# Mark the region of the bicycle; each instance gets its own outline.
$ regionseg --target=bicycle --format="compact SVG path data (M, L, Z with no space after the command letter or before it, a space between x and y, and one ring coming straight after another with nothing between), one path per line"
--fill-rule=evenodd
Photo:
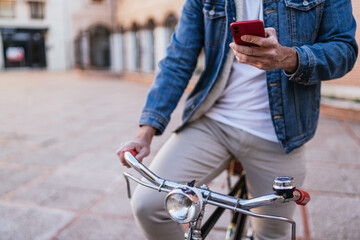
M205 184L200 187L194 187L195 182L193 181L185 185L183 184L163 179L159 177L135 158L136 152L127 149L124 153L124 157L127 163L146 179L150 182L148 183L139 179L124 171L124 176L126 180L129 199L131 196L129 180L130 179L146 187L162 192L167 192L168 194L165 199L165 207L171 219L180 224L189 224L188 230L185 234L185 240L204 240L226 208L235 212L226 235L226 239L232 240L240 240L243 234L247 216L283 221L291 224L291 239L295 240L296 230L296 225L295 221L289 218L283 217L259 214L251 212L248 209L269 205L284 203L293 201L300 205L306 205L310 200L310 196L307 192L297 189L294 184L292 177L278 177L274 179L273 188L275 193L262 196L250 199L247 199L246 194L245 173L241 174L237 182L228 195L221 194L210 190ZM218 207L202 226L202 224L206 203ZM252 239L252 236L246 236L246 239Z

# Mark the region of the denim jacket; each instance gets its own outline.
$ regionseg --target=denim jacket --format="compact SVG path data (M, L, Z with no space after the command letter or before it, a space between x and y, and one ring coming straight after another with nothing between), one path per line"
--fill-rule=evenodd
M339 78L343 76L352 69L359 51L354 37L356 27L350 0L263 0L264 26L275 28L279 42L283 46L294 47L298 54L299 65L297 71L289 76L279 69L272 70L266 72L267 83L271 116L279 143L284 151L288 153L311 139L315 133L319 117L321 81ZM232 35L229 26L235 19L235 5L233 0L186 0L177 27L167 51L167 55L159 64L159 70L149 92L140 120L140 125L149 125L157 128L157 134L161 134L167 126L171 115L189 82L197 63L197 58L203 48L205 53L205 68L196 85L186 100L183 116L183 124L179 127L178 132L182 129L208 96L221 73L229 50L229 45L232 41Z

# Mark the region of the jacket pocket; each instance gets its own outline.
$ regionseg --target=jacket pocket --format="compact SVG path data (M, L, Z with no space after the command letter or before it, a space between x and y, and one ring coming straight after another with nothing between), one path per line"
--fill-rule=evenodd
M291 37L296 40L300 40L296 43L310 43L315 41L319 27L320 27L324 4L325 0L283 0L285 1L287 16L288 27L288 31Z
M204 17L205 40L205 45L216 45L222 42L225 32L226 18L225 1L217 0L205 0L202 11L203 11Z

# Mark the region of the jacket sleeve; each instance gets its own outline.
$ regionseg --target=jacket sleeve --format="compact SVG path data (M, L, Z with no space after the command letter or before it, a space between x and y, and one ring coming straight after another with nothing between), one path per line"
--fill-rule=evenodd
M290 80L306 85L317 84L323 80L329 80L342 77L353 68L358 54L358 47L355 38L356 23L352 13L351 0L326 0L325 2L324 11L316 43L312 45L307 45L295 47L298 54L299 65L295 74L291 75Z
M184 5L181 16L170 44L167 49L166 57L159 62L159 70L148 94L147 99L140 118L140 125L149 125L155 127L157 130L156 134L158 135L162 133L170 120L170 116L180 99L192 75L197 63L197 59L203 46L204 31L202 5L202 0L187 0Z

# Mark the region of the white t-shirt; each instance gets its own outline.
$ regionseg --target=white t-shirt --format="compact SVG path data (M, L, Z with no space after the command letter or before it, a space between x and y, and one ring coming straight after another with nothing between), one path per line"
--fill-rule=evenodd
M250 65L238 63L235 59L232 69L226 88L218 100L206 115L207 117L242 130L259 137L271 141L278 142L275 132L270 113L267 87L266 80L266 72ZM243 0L243 18L238 20L263 20L263 6L261 0Z

